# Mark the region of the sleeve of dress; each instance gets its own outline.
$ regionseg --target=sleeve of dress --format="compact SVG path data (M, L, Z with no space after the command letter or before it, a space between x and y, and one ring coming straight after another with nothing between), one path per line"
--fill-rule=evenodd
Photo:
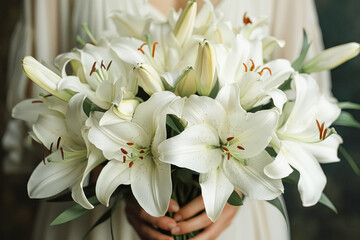
M311 43L311 46L308 53L307 58L308 59L320 52L324 48L322 35L318 19L315 3L313 0L289 1L290 0L273 0L272 10L270 17L270 34L278 38L286 41L285 47L276 51L274 58L285 58L291 61L295 60L299 55L302 44L302 32L304 28L306 32ZM328 96L332 96L331 89L331 80L329 71L324 71L319 73L313 74L323 92Z

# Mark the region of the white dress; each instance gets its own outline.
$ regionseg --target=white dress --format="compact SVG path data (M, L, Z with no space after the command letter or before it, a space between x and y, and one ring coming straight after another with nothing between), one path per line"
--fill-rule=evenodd
M21 47L12 49L11 66L18 66L9 72L9 79L11 83L9 91L8 104L9 109L20 100L27 97L25 94L30 85L33 93L37 93L37 87L27 84L25 76L21 72L20 59L26 55L32 55L38 59L51 62L59 52L69 51L74 44L74 36L79 35L80 24L86 21L94 35L98 36L104 28L111 28L110 24L105 18L107 13L115 9L126 9L133 12L138 10L130 7L125 1L107 0L100 1L94 0L61 0L54 1L36 0L31 3L25 0L24 21L20 22L13 37L13 44ZM286 40L287 44L285 48L278 51L274 56L294 60L299 53L302 40L302 31L304 27L313 43L308 56L312 56L323 48L321 32L319 28L315 6L313 0L290 1L286 0L224 0L218 4L217 9L224 12L224 17L237 25L241 23L243 14L247 12L249 16L270 16L270 34L280 39ZM266 202L246 198L229 227L216 239L221 240L236 239L255 240L285 240L290 239L289 230L285 219L277 209ZM58 214L71 205L67 203L44 203L40 206L34 228L33 240L81 239L83 235L104 211L105 207L96 210L85 216L70 223L58 226L50 227L49 224ZM115 239L124 240L134 240L139 239L133 229L127 221L124 212L124 204L120 204L120 206L113 215L113 222ZM12 139L13 145L7 144L7 148L18 152L21 147L23 137L16 132L17 127L10 127L5 138ZM96 228L88 239L111 239L109 220ZM322 91L330 95L330 83L328 73L324 72L318 79ZM7 161L20 161L21 156L15 155ZM32 16L32 8L36 14ZM6 144L9 140L3 140ZM72 5L73 10L69 11ZM36 31L31 31L32 27Z

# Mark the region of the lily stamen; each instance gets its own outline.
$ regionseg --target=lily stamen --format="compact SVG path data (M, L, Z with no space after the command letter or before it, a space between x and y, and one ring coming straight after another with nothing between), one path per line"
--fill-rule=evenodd
M47 98L53 96L52 94L48 94L42 97Z
M106 65L105 67L104 63L102 59L101 64L101 68L102 68L106 69Z
M248 17L247 16L247 12L245 12L243 16L243 21L245 25L250 24L252 24L252 22L250 18Z
M229 151L227 147L222 147L223 150L228 151Z
M61 137L59 137L57 141L57 148L58 150L60 145L61 139Z
M152 54L152 58L154 58L155 52L155 48L158 43L159 42L154 42L153 47Z
M64 160L64 152L62 147L60 147L61 157L62 155L62 160Z
M230 141L234 139L234 137L228 137L226 140L229 142Z
M227 160L230 160L231 155L229 151L227 154Z
M108 65L106 69L106 71L108 71L112 63L112 60L111 60Z
M237 146L237 148L241 150L246 150L241 146Z
M126 161L126 156L123 156L123 163L127 162Z
M247 65L244 63L242 63L245 69L245 72L249 71L248 70Z
M322 140L325 140L327 132L328 129L325 129L323 133L323 137Z
M96 61L95 61L92 67L90 74L90 77L96 70Z
M268 70L268 71L270 74L271 77L272 73L272 72L270 68L266 67L264 68L260 71L258 73L261 77L262 75L264 70Z
M128 154L128 152L123 148L120 149L123 154Z
M250 60L252 64L251 68L250 66L250 71L253 71L255 69L255 65L253 60L251 58Z
M126 144L130 146L133 146L135 144L131 142L127 142Z
M320 140L324 140L326 136L327 130L328 129L324 129L324 121L321 125L321 127L319 122L317 119L316 122L319 132L319 138Z
M147 43L143 43L138 49L140 51L145 55L145 53L143 49L142 49L146 44L147 46Z
M43 103L43 101L39 100L36 100L32 101L32 103Z
M129 168L131 168L133 166L134 162L132 160L129 164Z

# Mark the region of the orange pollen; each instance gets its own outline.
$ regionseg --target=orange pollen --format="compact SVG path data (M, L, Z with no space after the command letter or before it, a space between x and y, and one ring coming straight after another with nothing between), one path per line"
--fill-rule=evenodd
M105 67L104 63L102 59L101 64L101 68L102 68L106 69L106 65Z
M253 71L255 69L255 65L252 59L250 59L250 60L252 64L251 69L250 67L250 71Z
M64 152L62 147L60 147L61 154L62 158L63 161L64 159Z
M129 164L130 169L133 165L133 161L132 160Z
M96 61L95 61L92 67L90 74L90 77L96 70Z
M259 72L258 72L261 77L262 75L264 70L268 70L270 74L271 77L272 73L272 72L270 68L266 67L264 68Z
M324 133L323 131L323 136L322 140L325 140L327 131L329 129L325 129Z
M120 149L123 154L128 154L128 152L124 149L122 148Z
M247 12L245 12L243 17L243 21L245 25L250 24L252 23L251 19L248 17L247 16Z
M245 63L242 63L245 68L245 72L249 71L248 70L248 69Z
M60 136L57 141L57 149L59 149L61 138Z
M320 127L320 124L317 119L316 122L319 132L319 138L320 140L324 140L327 132L327 130L326 128L324 132L324 121L321 125Z
M143 159L143 156L138 157L141 159Z
M227 141L230 141L234 139L234 137L229 137L228 136Z
M43 162L45 166L46 164L45 153L44 155L43 153Z
M108 65L106 69L106 71L108 71L112 63L112 60L111 60Z
M43 101L39 100L36 100L32 101L32 103L43 103Z
M90 73L90 77L96 70L96 61L95 61L92 67Z
M123 163L127 162L126 161L126 156L123 156Z
M144 150L140 150L140 153L144 153L145 151Z
M237 146L237 148L241 150L246 150L241 146Z
M222 150L229 151L228 148L224 147L221 148L224 149Z
M146 45L147 45L147 43L143 43L138 49L140 51L145 55L145 53L142 48L143 47Z
M50 148L50 154L52 152L53 144L54 143L51 143Z
M153 46L152 57L153 58L154 58L155 52L155 48L158 43L159 42L154 42Z
M127 145L132 146L135 144L131 142L128 142Z
M227 160L229 160L231 156L230 152L228 152L227 156Z

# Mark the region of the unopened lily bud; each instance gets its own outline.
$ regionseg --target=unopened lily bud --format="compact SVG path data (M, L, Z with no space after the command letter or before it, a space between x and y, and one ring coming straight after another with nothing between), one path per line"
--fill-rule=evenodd
M173 31L174 34L180 45L182 45L187 42L187 41L190 37L193 31L196 16L197 8L197 4L195 0L189 0L185 8L183 10L177 22Z
M180 79L176 87L175 93L180 96L183 97L187 96L188 97L191 95L196 93L195 73L195 72L192 67L190 67L184 71L180 77Z
M327 49L321 52L311 59L304 64L302 70L306 73L310 73L317 72L325 70L332 69L353 58L359 54L360 50L360 46L358 43L352 42Z
M199 95L208 96L214 86L215 82L215 76L216 62L214 50L213 48L207 40L202 41L204 42L199 43L198 53L195 65L195 69L196 88Z
M164 91L164 86L157 71L150 65L146 63L138 63L136 67L133 68L135 77L139 82L139 85L143 88L145 92L151 96L154 92Z
M57 87L58 84L62 78L58 75L43 65L31 56L26 56L22 61L23 69L26 75L35 83L43 89L55 96L67 102L69 101L72 96L70 93L65 90L59 91Z

